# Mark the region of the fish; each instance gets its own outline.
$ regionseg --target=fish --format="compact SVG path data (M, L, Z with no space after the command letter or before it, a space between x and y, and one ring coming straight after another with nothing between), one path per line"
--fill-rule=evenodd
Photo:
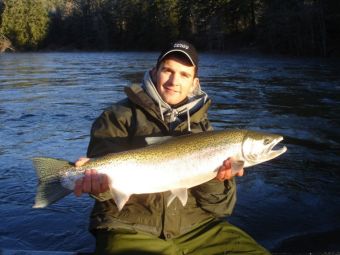
M230 158L233 171L253 166L275 158L287 151L287 147L275 148L283 139L281 135L243 129L230 129L226 130L209 131L169 138L160 138L159 142L154 138L150 138L149 145L145 147L121 152L108 154L102 157L92 158L82 166L76 167L74 163L61 159L42 157L36 157L32 159L35 167L38 179L38 185L33 208L43 208L59 200L73 192L76 181L84 176L85 169L96 169L98 173L107 175L109 180L109 186L111 194L119 210L123 208L132 194L144 194L170 191L171 193L167 201L167 207L177 197L184 207L187 203L188 189L206 182L216 177L218 171L225 159Z

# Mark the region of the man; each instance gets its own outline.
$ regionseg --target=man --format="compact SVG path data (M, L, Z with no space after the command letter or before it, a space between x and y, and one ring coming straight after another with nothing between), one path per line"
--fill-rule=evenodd
M107 176L101 176L94 170L87 171L84 178L76 183L75 193L78 197L83 193L90 193L96 199L90 222L90 229L96 238L96 254L260 254L269 253L244 232L228 223L224 218L232 213L236 199L236 185L232 173L230 160L226 159L222 164L215 179L190 189L188 193L188 201L184 208L177 198L167 207L166 202L170 192L136 195L132 195L121 211L119 211L108 190L109 181ZM198 57L194 46L184 41L178 41L162 52L158 59L156 67L146 73L141 86L134 85L125 89L127 98L107 108L94 123L91 132L91 138L88 149L88 157L98 157L109 153L122 151L146 146L145 137L166 136L175 136L213 130L207 117L207 111L211 102L206 93L201 90L197 76L198 66ZM82 158L75 164L79 166L85 163L89 158ZM243 176L243 168L236 175Z

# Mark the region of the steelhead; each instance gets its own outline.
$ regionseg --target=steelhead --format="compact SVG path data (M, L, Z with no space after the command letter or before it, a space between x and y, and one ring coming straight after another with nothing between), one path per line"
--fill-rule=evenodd
M168 201L168 205L177 197L185 207L187 200L187 189L208 181L216 177L219 168L225 159L232 158L232 168L246 168L272 159L282 154L288 149L284 146L278 149L273 148L284 138L279 135L246 130L226 130L224 131L210 131L170 138L143 148L110 154L99 158L93 158L87 163L80 167L75 167L73 163L64 160L39 157L33 159L39 182L34 207L39 208L45 207L59 200L73 191L76 180L84 176L84 171L88 169L96 169L98 173L106 174L109 178L111 195L120 211L132 194L139 194L171 191Z

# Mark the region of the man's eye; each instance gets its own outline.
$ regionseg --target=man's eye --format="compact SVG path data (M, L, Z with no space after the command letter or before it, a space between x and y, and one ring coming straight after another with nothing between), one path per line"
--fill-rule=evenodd
M171 70L169 69L163 69L162 72L165 73L171 73Z

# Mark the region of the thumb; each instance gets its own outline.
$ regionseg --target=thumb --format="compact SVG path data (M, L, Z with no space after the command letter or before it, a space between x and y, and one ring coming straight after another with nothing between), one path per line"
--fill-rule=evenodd
M85 157L81 157L75 162L75 166L78 167L80 167L87 163L90 159L90 158Z

